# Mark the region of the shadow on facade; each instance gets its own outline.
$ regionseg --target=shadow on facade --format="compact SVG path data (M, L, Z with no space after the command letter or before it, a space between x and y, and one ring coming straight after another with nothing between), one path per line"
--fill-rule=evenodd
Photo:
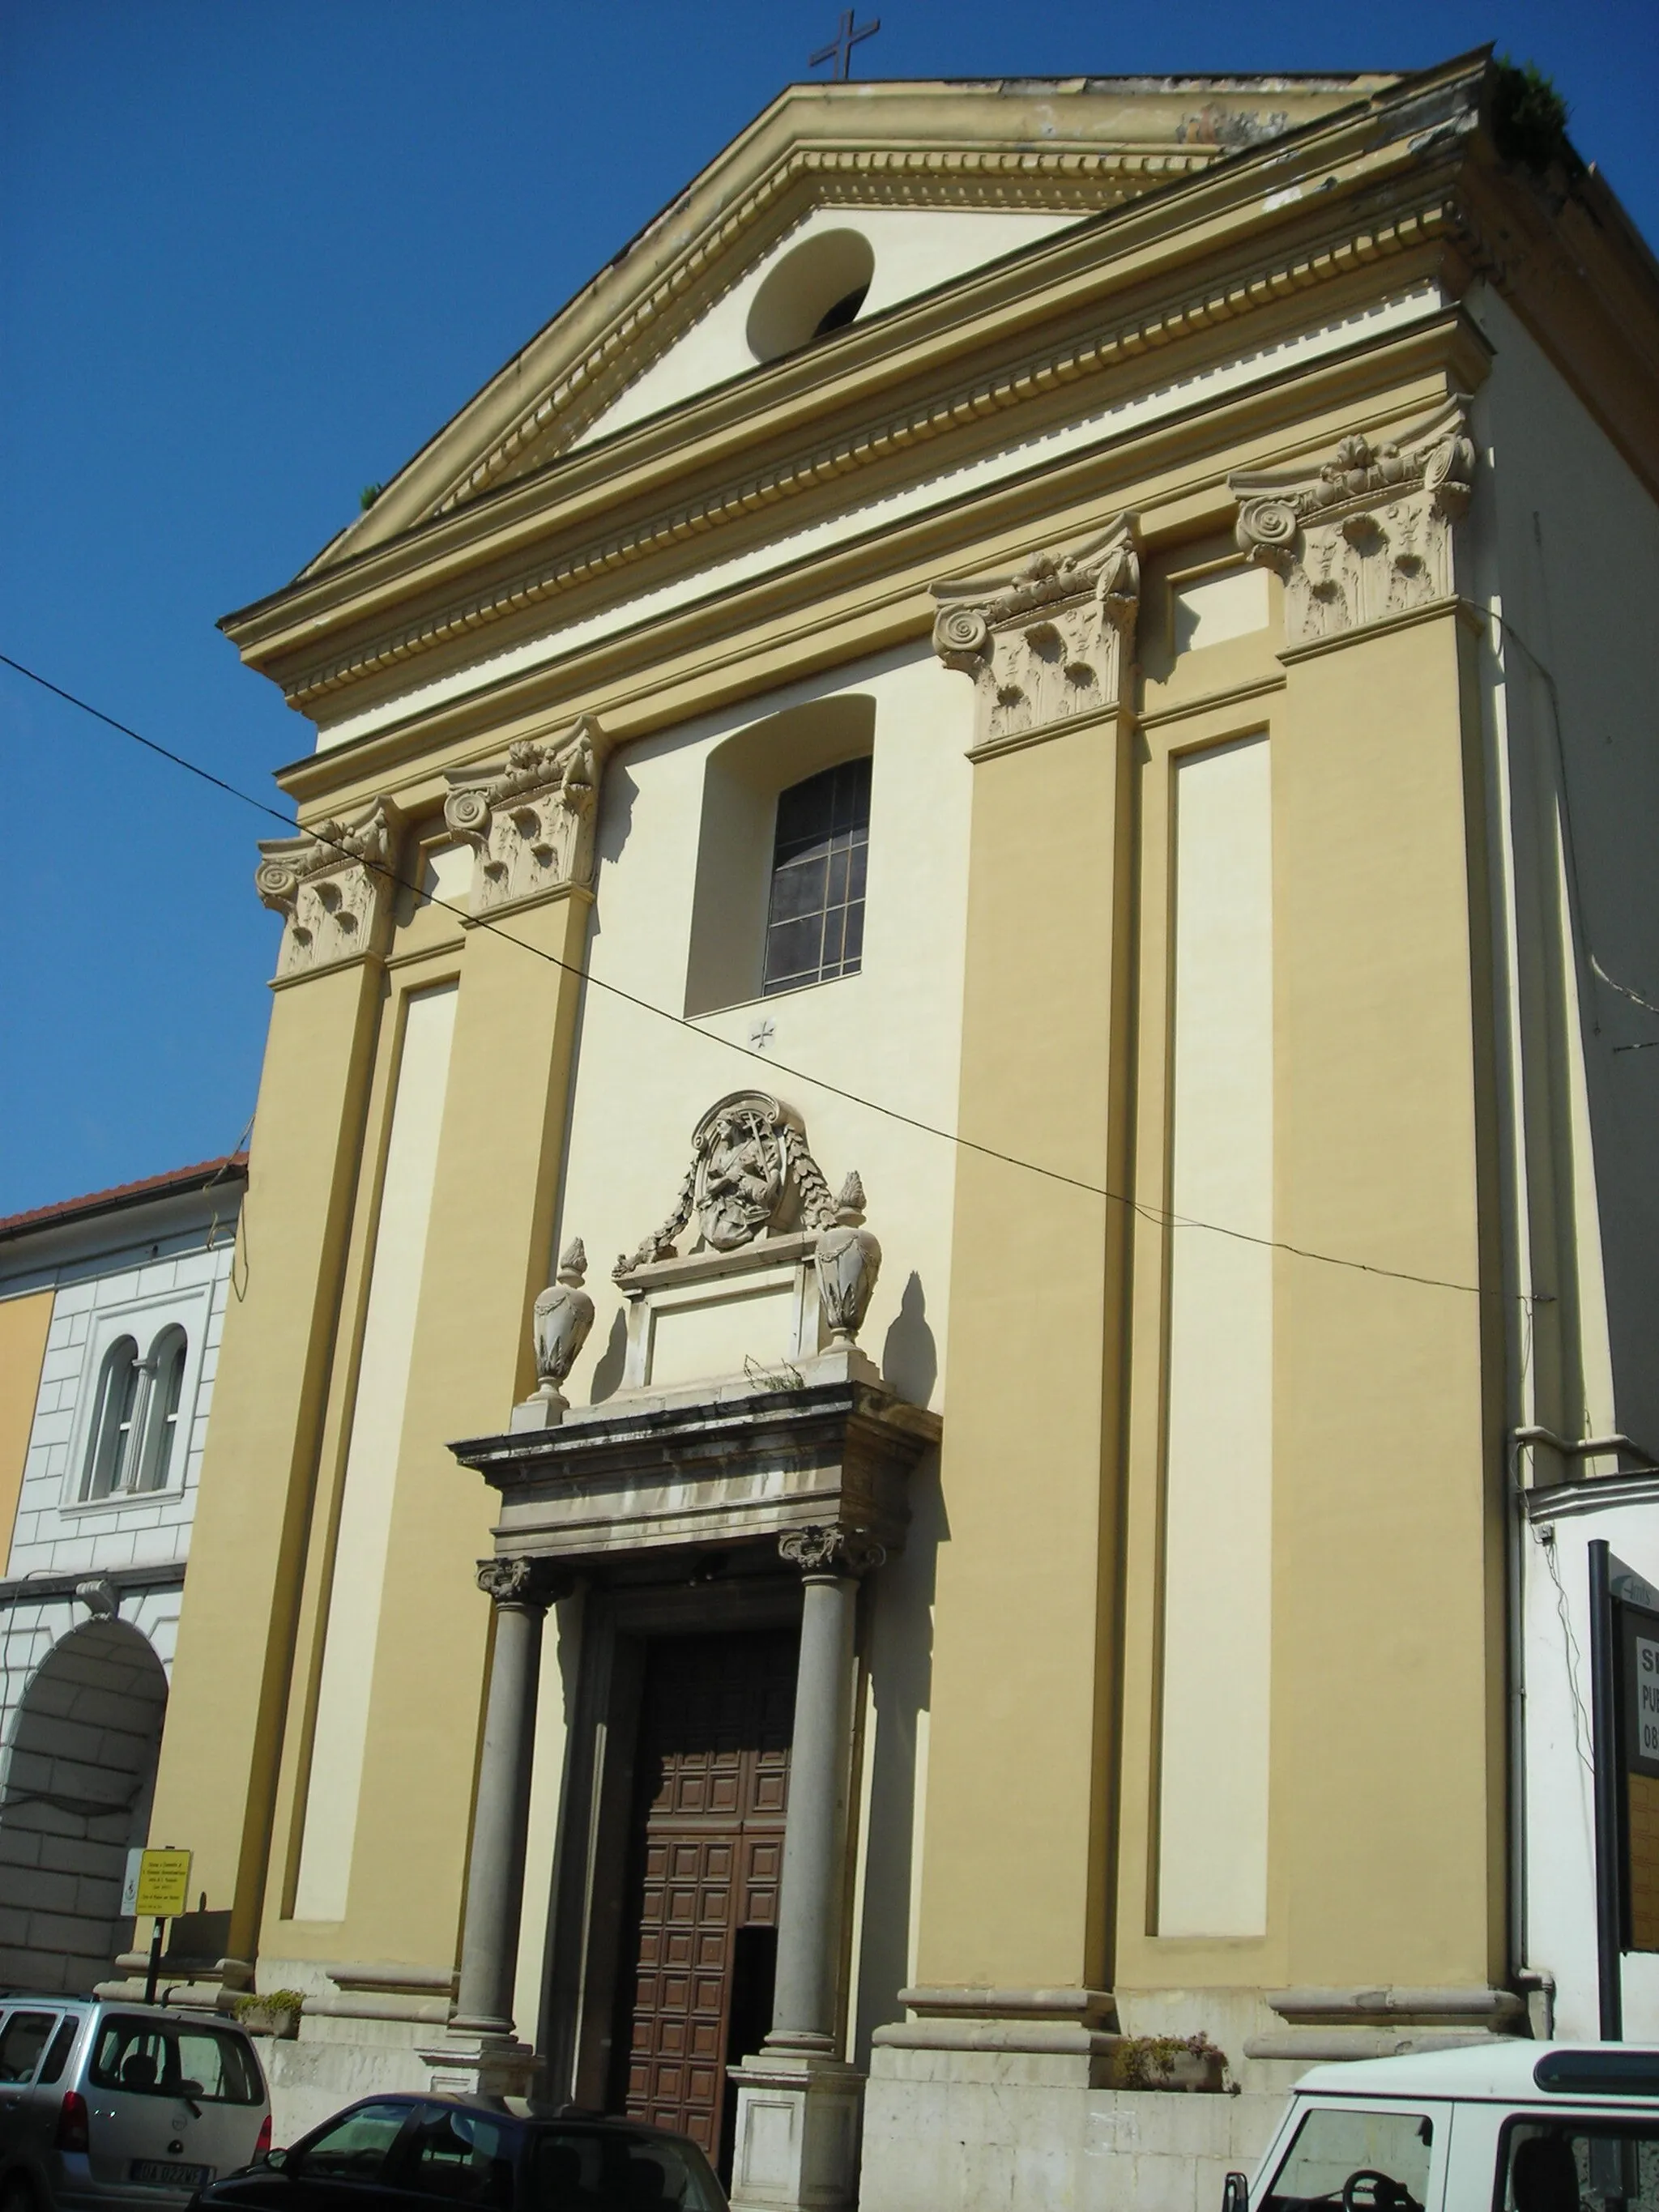
M118 1916L127 1850L147 1832L167 1692L163 1669L143 1636L121 1621L100 1619L76 1629L50 1651L21 1698L0 1788L0 1982L46 1992L90 1992L130 1943L133 1923Z

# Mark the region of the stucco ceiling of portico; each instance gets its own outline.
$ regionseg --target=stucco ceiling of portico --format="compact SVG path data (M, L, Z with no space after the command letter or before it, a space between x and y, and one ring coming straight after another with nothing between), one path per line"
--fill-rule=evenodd
M771 270L803 242L832 230L866 238L875 262L860 315L865 319L986 265L1064 227L1285 134L1395 82L1389 76L1115 79L793 86L786 90L483 389L396 477L366 514L328 545L306 573L313 575L540 468L557 456L760 367L748 339L750 304Z

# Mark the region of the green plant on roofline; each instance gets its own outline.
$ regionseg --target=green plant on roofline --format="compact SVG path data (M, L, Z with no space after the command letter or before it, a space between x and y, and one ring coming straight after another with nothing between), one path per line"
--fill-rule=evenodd
M1519 66L1507 55L1497 58L1492 70L1490 114L1493 142L1500 156L1540 176L1558 163L1571 177L1581 173L1583 166L1567 137L1569 106L1550 78L1532 62Z

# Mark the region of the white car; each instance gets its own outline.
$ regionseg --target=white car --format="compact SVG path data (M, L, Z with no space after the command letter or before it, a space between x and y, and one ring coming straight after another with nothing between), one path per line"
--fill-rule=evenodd
M1621 2045L1542 2044L1516 2039L1429 2053L1315 2067L1299 2081L1252 2183L1240 2173L1227 2176L1223 2212L1301 2212L1316 2206L1350 2212L1659 2212L1659 2050Z

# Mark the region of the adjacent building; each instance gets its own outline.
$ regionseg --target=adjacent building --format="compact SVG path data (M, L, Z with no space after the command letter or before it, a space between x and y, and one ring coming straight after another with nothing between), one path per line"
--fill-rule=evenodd
M88 1991L130 1948L134 1926L119 1911L127 1850L147 1837L220 1338L235 1280L233 1254L246 1159L234 1155L0 1220L0 1517L8 1548L0 1594L0 1982L42 1991Z
M1533 1485L1635 1484L1658 1436L1652 1032L1659 923L1640 884L1659 792L1650 703L1659 687L1659 280L1646 247L1559 130L1518 127L1514 75L1476 54L1419 76L817 86L783 93L289 584L225 628L315 730L283 782L303 830L264 848L258 889L281 919L269 1048L151 1832L195 1850L207 1911L228 1915L220 1985L303 1990L301 2036L274 2058L284 2130L374 2085L477 2084L687 2127L730 2169L739 2207L1178 2200L1254 2153L1282 2084L1311 2061L1584 2018L1595 1966L1577 1918L1539 1902L1550 1850L1527 1831L1552 1753L1516 1694L1546 1630ZM1659 2033L1659 1974L1629 1970L1631 2032ZM1159 2096L1165 2071L1241 2096Z

